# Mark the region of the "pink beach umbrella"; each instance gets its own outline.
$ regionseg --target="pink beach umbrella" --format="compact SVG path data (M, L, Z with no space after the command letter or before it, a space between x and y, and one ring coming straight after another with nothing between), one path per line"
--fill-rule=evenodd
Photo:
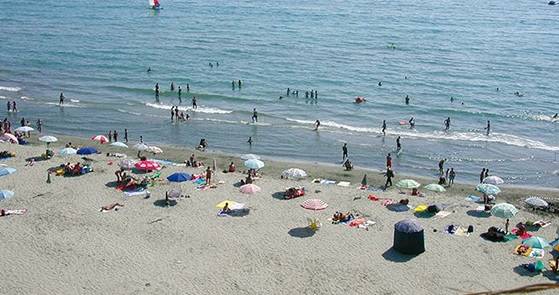
M322 210L328 207L328 204L323 201L319 199L309 199L300 204L302 207L306 209L313 210Z
M158 170L160 169L160 165L157 163L153 161L147 160L143 160L138 162L133 166L137 169L143 171L151 171Z
M240 192L247 194L253 194L261 191L261 188L256 185L252 184L247 184L240 187Z
M8 141L12 143L18 143L18 141L17 139L13 134L9 133L4 133L0 139L5 140L3 141Z
M106 136L102 135L97 135L90 138L94 141L96 141L100 143L101 144L107 143L109 141Z

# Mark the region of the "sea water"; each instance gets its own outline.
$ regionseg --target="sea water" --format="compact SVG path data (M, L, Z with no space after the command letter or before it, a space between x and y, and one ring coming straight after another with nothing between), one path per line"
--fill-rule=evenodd
M151 11L144 0L85 1L20 0L0 3L0 100L18 102L19 113L5 113L15 124L22 116L33 122L40 117L44 122L46 132L86 136L118 130L122 137L124 128L128 128L130 140L136 141L141 134L147 143L164 143L192 147L203 137L207 139L211 149L232 153L255 153L270 157L340 164L342 144L347 141L351 160L358 166L383 170L386 154L395 152L395 138L400 135L404 150L393 160L396 172L413 173L435 177L439 159L448 158L447 166L457 170L457 180L476 181L482 168L488 168L509 183L559 187L559 123L551 118L559 109L557 85L559 78L559 7L548 6L546 1L521 0L512 2L491 0L455 1L354 0L204 1L162 1L162 11ZM170 123L170 109L176 105L193 118L188 123ZM182 88L182 104L169 88L171 81ZM416 120L415 130L399 123L413 116ZM305 99L305 91L318 90L318 100ZM65 107L58 107L58 96L62 90L66 96ZM250 124L253 107L258 111L258 124ZM153 88L158 81L162 92L156 101ZM366 96L367 103L353 104L355 96ZM285 96L288 88L299 91L299 97ZM243 80L242 88L232 89L231 81ZM443 121L451 117L451 129L445 133ZM381 128L383 119L388 123L387 134L382 137ZM486 121L491 120L491 135L485 136ZM191 108L191 96L197 96L198 109ZM312 131L315 120L321 120L319 132ZM408 106L403 102L406 94L411 98ZM251 147L246 142L250 135L254 142Z

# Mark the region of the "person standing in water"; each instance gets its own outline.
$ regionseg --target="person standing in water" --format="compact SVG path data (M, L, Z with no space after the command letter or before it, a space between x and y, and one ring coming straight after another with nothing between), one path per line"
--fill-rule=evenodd
M253 142L252 138L250 135L247 142L249 145L250 146L251 146Z
M160 92L159 85L160 84L156 83L155 88L155 95L156 99L159 99Z
M317 128L319 128L321 123L319 122L321 121L317 120L315 122L315 128L314 129L315 131L319 129Z
M415 118L412 116L408 122L409 122L410 128L411 129L413 129L415 126Z
M486 136L489 136L491 130L490 119L489 121L488 119L486 128L484 128L486 131Z
M174 119L174 114L175 116L174 108L176 107L172 106L171 109L171 120L173 123Z
M409 105L410 99L408 95L406 95L405 100L405 104L408 105Z
M117 142L118 140L118 134L116 130L114 130L113 133L113 138L114 142Z
M253 113L252 118L251 118L253 123L259 122L258 121L258 115L256 109L257 108L253 108Z
M286 95L288 98L290 95L290 88L287 88Z
M444 164L446 160L447 159L444 159L440 160L438 164L439 170L439 174L442 176L444 173Z
M485 173L486 169L484 168L483 168L480 174L479 178L479 182L482 183L483 183L483 179L485 178Z
M386 122L387 121L383 120L382 127L382 132L385 137L386 133L386 126L387 128L386 123Z
M193 96L192 101L192 109L197 109L197 102L196 97Z
M7 111L10 112L11 110L11 103L9 100L7 103Z
M450 128L451 121L450 117L446 117L448 118L444 121L445 129L445 131L448 131Z
M181 86L178 86L178 95L179 103L182 103L182 96L181 98L182 94L182 91Z
M128 130L126 129L124 129L124 138L126 143L128 143Z
M401 144L400 140L401 138L399 135L396 140L397 148L397 152L398 154L401 150Z
M319 99L318 98L318 91L315 90L315 100Z
M36 123L37 127L37 129L39 132L40 134L42 131L42 123L41 119L38 119Z
M64 103L65 96L64 96L63 92L61 92L59 98L59 105L63 105Z
M386 167L388 168L392 168L392 158L390 153L388 153L386 157Z
M232 87L232 90L235 90L235 83L234 79L231 83Z
M16 101L13 101L12 104L12 111L14 112L18 112L17 105L16 106Z
M488 177L489 177L489 169L487 168L486 167L484 175L484 179Z
M191 92L190 91L190 88L189 83L187 83L186 88L187 93Z
M171 82L170 87L170 91L174 91L175 89L174 82Z
M348 152L347 143L344 143L343 147L342 148L342 153L343 153L342 157L342 161L346 160L347 157L348 159Z
M454 184L455 174L455 172L453 168L451 168L449 172L449 177L448 175L449 182L449 186L453 184Z
M242 85L242 84L241 80L238 80L238 85L239 91L241 89Z
M111 142L112 142L112 130L109 130L108 135L108 141Z
M308 99L309 97L309 92L307 91L305 91L305 98Z

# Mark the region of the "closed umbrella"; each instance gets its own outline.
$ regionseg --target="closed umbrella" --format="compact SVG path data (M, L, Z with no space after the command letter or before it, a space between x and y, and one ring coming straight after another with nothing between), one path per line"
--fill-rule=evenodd
M160 148L156 146L147 146L149 147L145 150L148 152L150 152L154 154L158 154L163 153L163 150Z
M491 215L504 219L506 219L505 228L505 229L508 233L508 229L509 219L513 217L518 213L518 209L517 209L511 204L505 203L501 203L496 205L491 209Z
M181 182L188 181L192 179L192 177L190 174L183 172L176 172L167 177L168 180L172 182Z
M158 163L151 161L147 160L143 160L138 162L134 165L136 169L143 171L149 171L158 170L160 169L160 165Z
M532 248L542 249L547 247L551 247L551 246L548 241L540 237L536 237L534 236L522 241L522 244L526 245Z
M77 150L69 147L68 148L64 148L59 151L59 155L62 156L66 156L75 155L77 154Z
M103 144L109 142L108 138L106 136L102 135L97 135L90 138L94 141L96 141L100 143L101 144Z
M78 148L77 153L79 155L88 155L97 153L97 149L93 147L83 147L79 149Z
M125 143L117 141L118 142L114 142L109 145L123 148L128 148L128 144L127 146Z
M134 149L141 151L144 151L148 149L149 148L146 144L142 143L137 143L139 144L134 145Z
M3 200L9 199L13 197L15 193L13 191L5 190L0 190L0 201Z
M241 159L246 160L254 159L256 160L260 160L260 156L253 154L245 154L241 156Z
M4 133L0 139L14 143L18 143L18 141L17 137L10 133Z
M262 161L254 159L250 159L244 162L245 167L250 168L248 169L253 169L257 170L262 168L264 167L264 163Z
M52 136L45 135L47 136L43 136L39 138L39 141L43 142L50 143L56 142L59 140L56 137Z
M399 188L409 189L418 188L421 186L417 181L410 179L404 179L402 180L401 180L395 185Z
M21 126L23 127L19 127L15 129L15 131L22 132L30 132L35 130L31 127L27 126Z
M14 168L8 167L4 167L6 168L0 168L0 176L4 176L12 174L16 172L17 170Z
M504 184L504 180L501 178L497 176L489 176L485 178L484 177L483 182L484 184L488 184L499 185Z
M123 168L121 169L131 170L134 166L136 163L135 161L127 159L126 159L119 162L119 167Z
M365 173L362 179L361 184L364 188L365 187L368 185L367 176Z
M534 207L543 208L545 208L549 206L549 204L544 200L538 197L529 197L524 201L528 204Z
M500 188L492 184L488 184L482 183L484 184L479 184L476 186L476 190L483 193L487 195L496 195L501 192Z
M285 178L290 179L302 179L306 177L307 177L307 173L304 170L296 168L291 168L282 172L282 176Z
M322 210L328 207L328 204L323 201L319 199L307 199L309 200L305 200L301 205L303 208L311 210Z
M246 184L240 187L240 192L247 194L253 194L261 191L261 188L254 184Z
M447 190L444 187L438 184L432 183L433 184L429 184L424 187L425 189L436 192L444 192Z

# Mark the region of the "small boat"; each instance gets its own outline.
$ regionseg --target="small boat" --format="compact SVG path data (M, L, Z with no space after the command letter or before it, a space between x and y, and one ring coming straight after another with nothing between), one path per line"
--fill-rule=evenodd
M157 10L161 9L160 5L159 0L147 0L149 1L149 5L151 9L156 10Z

